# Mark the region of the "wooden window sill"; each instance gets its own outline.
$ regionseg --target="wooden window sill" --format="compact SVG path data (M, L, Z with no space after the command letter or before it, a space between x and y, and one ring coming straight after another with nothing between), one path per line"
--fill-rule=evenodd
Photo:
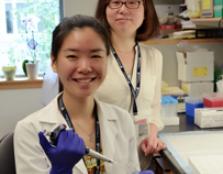
M19 89L36 88L41 88L43 83L43 78L41 77L37 79L33 80L31 80L27 78L23 77L24 78L19 77L21 78L15 78L14 80L10 81L8 81L2 78L0 78L0 90L11 89Z

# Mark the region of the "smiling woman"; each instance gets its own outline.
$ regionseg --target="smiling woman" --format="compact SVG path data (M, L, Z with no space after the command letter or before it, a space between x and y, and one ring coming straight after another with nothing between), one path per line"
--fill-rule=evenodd
M61 82L67 89L64 91L68 90L69 94L73 94L77 97L85 97L91 94L99 85L103 80L105 76L107 59L106 57L108 53L108 47L106 51L105 46L101 47L102 40L95 31L88 27L78 28L71 32L64 41L64 42L58 55L52 56L53 63L53 67L54 71L58 74Z
M57 74L64 88L50 103L42 109L30 115L18 123L15 130L14 143L17 174L28 174L33 173L44 174L48 173L53 174L73 174L93 173L108 174L149 174L139 172L139 165L137 153L136 140L133 123L128 112L117 107L106 103L100 102L95 96L96 91L102 83L106 75L106 71L109 52L109 39L107 31L102 24L93 17L83 16L79 15L63 19L53 32L51 56L53 69ZM86 150L86 147L101 153L113 161L114 163L108 164L104 161L89 155ZM62 124L67 126L58 133L56 141L48 141L47 132L51 132L56 127ZM66 130L67 127L71 128Z
M144 41L156 36L159 32L159 23L155 8L152 0L98 0L98 4L96 12L96 17L107 26L109 30L111 43L111 54L108 60L108 73L103 83L97 91L97 97L101 100L118 106L128 111L134 120L139 140L140 158L142 170L148 168L152 154L158 152L166 146L160 139L159 141L157 134L159 129L162 129L163 125L160 115L160 102L161 90L162 68L162 54L156 49L139 42ZM118 81L118 83L114 83L114 81Z

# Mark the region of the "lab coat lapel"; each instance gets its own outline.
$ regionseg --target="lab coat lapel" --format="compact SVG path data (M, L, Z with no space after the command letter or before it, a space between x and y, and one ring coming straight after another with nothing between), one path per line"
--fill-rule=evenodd
M101 142L103 154L109 158L113 160L114 160L115 148L115 144L117 140L116 137L118 133L116 125L115 126L117 117L116 115L111 115L111 113L107 110L105 110L105 107L102 107L101 104L98 104L98 112L100 124L101 134ZM112 165L112 164L105 162L106 172L111 173Z
M79 173L80 172L82 174L88 174L86 167L82 158L75 166L73 172L74 173L76 174L77 173L77 169Z
M58 108L57 103L57 97L50 103L44 108L43 109L41 113L41 116L39 117L39 121L42 126L43 129L46 130L50 131L54 128L60 124L65 124L68 128L66 121L61 113Z

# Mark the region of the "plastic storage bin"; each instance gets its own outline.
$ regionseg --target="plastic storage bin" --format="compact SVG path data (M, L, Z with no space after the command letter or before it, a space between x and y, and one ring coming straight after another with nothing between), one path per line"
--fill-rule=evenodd
M186 108L186 115L190 117L193 117L194 118L195 113L195 109L198 108L203 108L204 106L202 99L197 98L193 98L190 97L186 98L185 106Z
M178 100L171 96L163 96L161 100L161 107L162 105L161 112L161 116L165 125L178 125L179 123L179 119L177 115L177 108Z

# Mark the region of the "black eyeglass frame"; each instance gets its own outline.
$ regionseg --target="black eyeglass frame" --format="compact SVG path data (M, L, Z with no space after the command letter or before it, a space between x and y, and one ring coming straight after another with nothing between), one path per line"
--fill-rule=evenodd
M143 0L136 0L137 4L137 7L131 8L133 7L129 7L128 3L129 1L128 0L124 2L120 0L115 0L121 3L120 4L118 7L112 7L111 4L112 0L109 2L108 3L108 7L112 9L118 9L122 7L124 4L126 8L127 7L129 9L138 9L141 4L142 2L143 4Z

